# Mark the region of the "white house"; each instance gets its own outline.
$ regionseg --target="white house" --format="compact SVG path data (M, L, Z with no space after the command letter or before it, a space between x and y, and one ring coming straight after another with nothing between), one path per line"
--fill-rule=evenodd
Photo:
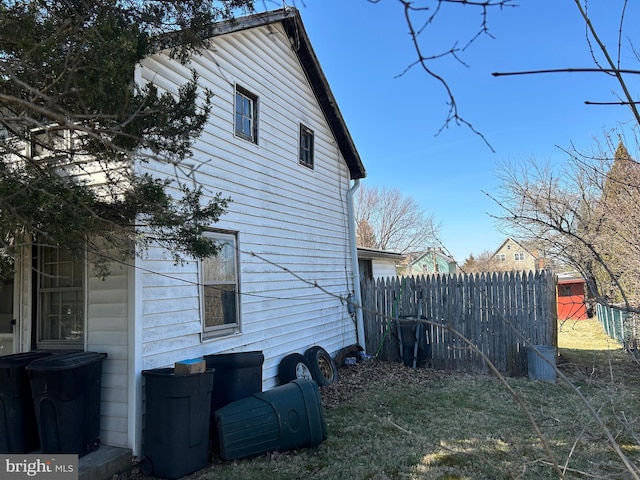
M85 262L77 261L59 249L25 247L23 257L18 259L13 287L14 353L46 348L68 348L107 353L102 375L100 440L103 444L130 449L135 457L141 454L143 403L142 370L171 366L177 361L210 354L259 350L264 353L263 390L276 386L279 361L286 355L319 345L331 353L359 342L361 316L350 313L346 299L360 296L351 197L366 172L295 8L287 8L220 23L208 48L184 66L163 53L147 57L135 72L137 82L153 82L159 89L173 93L197 71L201 87L213 91L213 107L208 124L195 145L193 157L180 166L154 161L134 165L140 171L199 184L212 196L219 192L232 198L228 211L208 233L226 244L219 257L176 265L166 251L152 249L126 265L114 265L110 276L102 281ZM46 271L68 271L73 281L53 289L39 277ZM59 321L74 324L70 335L54 335L53 308Z
M379 279L398 276L396 267L404 260L404 255L396 252L387 251L362 247L358 247L357 251L358 255L360 278Z

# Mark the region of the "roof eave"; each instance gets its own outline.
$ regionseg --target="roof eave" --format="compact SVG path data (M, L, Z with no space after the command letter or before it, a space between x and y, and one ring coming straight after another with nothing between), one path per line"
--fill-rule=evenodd
M366 171L335 99L305 30L297 9L289 8L289 14L283 18L282 23L301 64L326 119L336 140L339 149L349 169L351 179L360 179L366 177Z

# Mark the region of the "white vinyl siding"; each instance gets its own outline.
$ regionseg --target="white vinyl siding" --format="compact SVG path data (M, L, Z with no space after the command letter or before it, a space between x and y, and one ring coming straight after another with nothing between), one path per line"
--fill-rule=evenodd
M239 245L241 333L214 339L203 339L199 298L199 276L196 262L175 266L165 253L151 249L142 264L144 269L142 290L143 306L142 368L166 367L176 361L213 353L259 350L264 352L263 388L276 386L278 362L287 354L319 344L331 353L356 342L354 323L342 300L353 291L349 250L346 193L349 188L349 172L297 58L279 24L226 35L213 40L211 50L184 66L161 54L145 60L140 75L170 92L189 80L193 68L200 74L200 86L212 90L212 112L207 126L195 145L190 168L180 169L208 192L221 192L232 199L228 211L213 228L239 232ZM230 121L235 111L235 84L241 85L259 99L259 146L238 138ZM314 170L299 167L299 124L314 125ZM152 174L174 176L177 172L171 165L151 162L143 166Z
M104 353L108 355L102 363L101 417L101 427L100 438L102 443L109 445L127 447L129 433L128 426L128 414L134 411L128 406L129 361L129 324L134 321L129 315L129 270L128 266L113 263L110 276L103 279L90 272L87 295L87 327L86 350Z

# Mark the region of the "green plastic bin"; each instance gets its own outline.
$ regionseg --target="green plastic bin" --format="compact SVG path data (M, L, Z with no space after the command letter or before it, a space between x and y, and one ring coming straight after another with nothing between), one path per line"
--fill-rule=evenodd
M221 458L225 460L235 460L259 455L271 451L283 451L317 446L327 438L327 430L318 386L313 380L298 379L289 383L232 403L216 411L215 415Z
M142 371L145 382L145 422L143 440L143 454L146 461L150 462L153 476L171 479L182 477L207 466L208 460L210 409L211 395L214 373L212 369L202 373L186 374L175 374L173 367Z

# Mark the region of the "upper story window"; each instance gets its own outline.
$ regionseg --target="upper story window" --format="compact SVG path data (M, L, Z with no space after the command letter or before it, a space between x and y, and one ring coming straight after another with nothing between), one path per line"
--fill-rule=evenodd
M314 168L314 131L300 123L300 131L299 154L299 163L302 165L312 169Z
M64 157L69 150L69 140L68 136L69 132L54 125L50 128L36 129L31 132L30 151L30 155L34 160L49 159L56 157Z
M239 331L239 313L238 300L239 290L237 240L235 235L215 232L206 232L205 235L216 240L221 248L216 256L204 259L201 263L201 278L202 288L201 298L203 317L203 328L205 336L218 336L230 334Z
M525 256L524 252L516 252L514 255L514 260L517 261L523 261L525 260Z
M235 99L235 134L254 143L258 143L257 127L258 115L258 97L241 87L236 86Z
M40 247L38 251L38 267L37 276L38 296L37 315L38 319L37 332L38 348L84 349L84 309L85 262L83 257L75 256L68 249L52 247Z
M497 254L496 257L497 261L500 262L505 262L506 260L506 255L504 254Z

